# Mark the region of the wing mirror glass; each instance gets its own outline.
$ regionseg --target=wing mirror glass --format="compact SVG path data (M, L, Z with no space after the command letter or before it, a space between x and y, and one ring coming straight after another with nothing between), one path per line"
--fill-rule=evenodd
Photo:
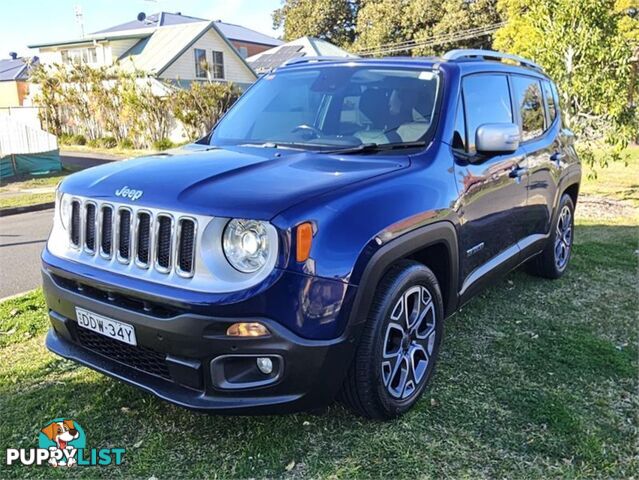
M513 153L519 148L520 138L520 133L519 128L516 124L510 123L487 123L479 126L476 131L476 152L484 154L490 154Z

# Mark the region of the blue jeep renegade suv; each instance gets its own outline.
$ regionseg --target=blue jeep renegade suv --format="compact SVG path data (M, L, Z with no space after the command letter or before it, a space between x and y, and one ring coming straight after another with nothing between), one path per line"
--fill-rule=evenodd
M532 273L558 279L568 267L573 239L573 216L582 172L570 131L563 126L556 87L537 65L522 58L487 51L457 50L438 58L340 59L298 59L266 75L250 88L205 138L178 151L108 164L72 175L59 186L53 231L42 256L44 287L52 326L45 342L51 351L185 407L217 413L271 413L320 407L338 398L362 416L385 419L401 415L417 402L432 376L443 334L444 319L497 277L525 262Z

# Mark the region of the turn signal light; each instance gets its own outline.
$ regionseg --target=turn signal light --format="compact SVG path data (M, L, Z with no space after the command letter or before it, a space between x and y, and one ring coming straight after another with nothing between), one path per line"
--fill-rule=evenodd
M296 258L297 262L304 262L309 258L312 244L313 232L312 224L310 222L306 222L301 224L297 226L296 249Z
M270 335L269 330L265 326L260 323L256 322L239 322L233 324L229 326L226 332L227 336L244 337L257 337Z

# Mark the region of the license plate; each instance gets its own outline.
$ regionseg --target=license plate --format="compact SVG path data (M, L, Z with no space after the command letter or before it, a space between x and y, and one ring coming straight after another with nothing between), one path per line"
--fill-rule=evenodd
M132 345L137 345L134 327L110 318L105 317L78 307L76 307L76 316L79 327L88 329L105 336Z

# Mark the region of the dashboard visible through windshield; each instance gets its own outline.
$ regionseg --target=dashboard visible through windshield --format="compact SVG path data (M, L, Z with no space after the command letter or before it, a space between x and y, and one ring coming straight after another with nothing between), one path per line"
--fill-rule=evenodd
M413 144L425 138L433 123L439 80L438 74L431 70L408 68L375 68L346 65L293 69L267 74L240 99L218 124L212 134L210 144L215 145L260 145L271 144L303 148L337 148L367 145L392 145Z

